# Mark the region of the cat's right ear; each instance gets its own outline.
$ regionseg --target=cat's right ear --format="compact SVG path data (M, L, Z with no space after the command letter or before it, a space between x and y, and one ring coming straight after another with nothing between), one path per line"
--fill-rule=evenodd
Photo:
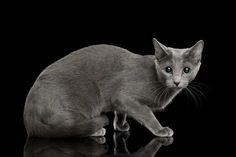
M161 60L163 58L167 55L168 55L166 51L166 47L155 39L154 37L153 39L152 39L155 51L155 58L156 56L157 60Z

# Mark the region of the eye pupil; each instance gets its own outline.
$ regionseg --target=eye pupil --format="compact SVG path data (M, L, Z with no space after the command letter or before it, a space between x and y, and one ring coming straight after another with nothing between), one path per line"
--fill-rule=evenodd
M190 73L190 68L188 67L186 67L183 69L184 73Z
M171 73L172 72L172 68L170 67L166 67L165 70L167 73Z

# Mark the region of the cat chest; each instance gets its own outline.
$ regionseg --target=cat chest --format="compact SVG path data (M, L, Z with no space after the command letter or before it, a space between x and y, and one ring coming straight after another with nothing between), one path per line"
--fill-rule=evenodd
M140 91L136 93L130 93L130 95L133 99L137 100L140 104L149 106L152 110L161 110L165 108L173 99L176 95L178 93L166 90L164 91L166 92L161 91L157 92L154 94L148 94L151 92L145 91Z

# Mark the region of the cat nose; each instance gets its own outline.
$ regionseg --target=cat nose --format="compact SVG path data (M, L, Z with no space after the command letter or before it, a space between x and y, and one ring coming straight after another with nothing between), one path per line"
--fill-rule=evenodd
M174 81L174 83L177 87L179 85L180 81Z

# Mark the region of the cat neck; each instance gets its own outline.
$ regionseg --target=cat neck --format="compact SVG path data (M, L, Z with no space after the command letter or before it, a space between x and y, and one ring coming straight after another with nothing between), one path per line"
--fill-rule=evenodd
M175 97L182 89L178 88L166 88L163 92L163 90L158 92L157 95L157 99L159 100L154 100L154 104L157 105L154 107L158 110L162 110L169 104L170 104Z

